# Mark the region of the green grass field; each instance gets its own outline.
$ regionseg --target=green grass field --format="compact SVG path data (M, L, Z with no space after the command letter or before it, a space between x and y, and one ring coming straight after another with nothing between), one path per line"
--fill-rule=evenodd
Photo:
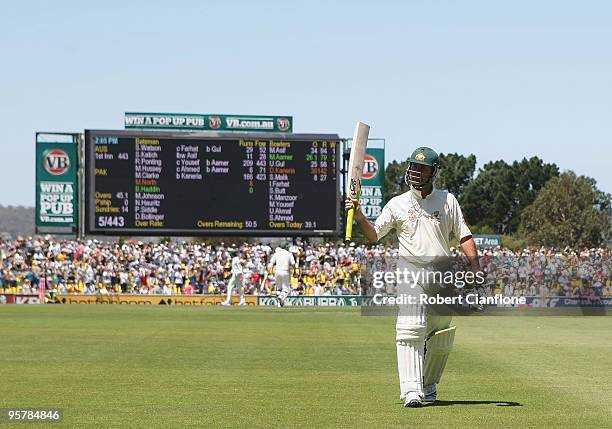
M55 407L64 409L64 421L52 427L142 428L221 427L469 427L612 427L612 317L473 317L456 319L457 339L439 390L439 403L419 409L404 409L400 403L395 356L393 317L362 317L357 309L189 308L129 306L51 305L43 306L0 306L0 407Z

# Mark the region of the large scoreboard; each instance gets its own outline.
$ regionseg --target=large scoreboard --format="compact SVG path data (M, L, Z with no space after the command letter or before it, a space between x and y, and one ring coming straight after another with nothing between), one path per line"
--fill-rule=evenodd
M300 235L320 236L337 234L339 230L339 186L338 171L341 149L338 135L247 133L204 133L85 130L85 220L87 234L132 235L237 235L281 236Z

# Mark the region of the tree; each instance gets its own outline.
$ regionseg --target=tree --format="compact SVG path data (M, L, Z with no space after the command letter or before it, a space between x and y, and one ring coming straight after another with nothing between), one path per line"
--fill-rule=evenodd
M472 179L475 171L476 163L476 156L472 154L466 156L454 153L440 155L440 170L436 184L439 189L446 189L454 195L459 200L465 188Z
M471 179L475 171L476 159L474 155L465 156L458 154L440 154L440 171L436 183L436 187L443 189L447 189L458 198ZM393 197L406 191L410 188L404 182L405 172L408 167L408 160L401 162L394 161L388 164L385 170L385 201L389 201Z
M398 162L394 160L385 167L385 193L384 197L386 203L395 196L401 194L409 189L404 180L405 172L408 167L408 161Z
M35 210L33 207L13 206L6 206L0 205L0 235L5 233L14 237L22 235L26 236L30 236L34 235L35 215Z
M509 228L509 222L513 215L514 197L515 190L513 168L504 161L488 162L479 172L478 176L466 186L460 200L463 212L467 222L478 227L489 226L497 233L506 233Z
M481 226L487 225L493 228L497 233L504 234L514 233L518 230L521 212L534 201L538 192L550 178L558 176L558 167L554 164L545 164L538 156L520 161L516 161L511 165L503 161L489 162L480 169L477 177L466 185L461 196L460 200L466 220L472 225Z
M520 233L524 235L534 244L559 247L570 246L578 248L605 245L610 235L611 196L597 189L595 180L582 176L577 176L574 172L568 171L549 181L539 193L534 202L523 211L521 218Z
M524 158L521 162L514 161L513 167L517 184L515 198L517 207L516 210L517 216L514 217L511 223L511 232L517 231L520 221L520 213L536 199L538 193L552 177L560 176L558 168L555 164L545 164L542 160L537 157L533 157L528 160Z

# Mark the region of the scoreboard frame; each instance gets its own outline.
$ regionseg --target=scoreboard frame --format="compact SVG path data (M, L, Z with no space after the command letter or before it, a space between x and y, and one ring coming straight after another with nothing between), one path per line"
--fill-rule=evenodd
M342 138L337 134L286 133L254 132L213 132L209 131L201 132L167 131L123 130L85 129L83 142L84 200L82 205L84 214L84 232L88 235L117 236L220 236L271 237L290 237L294 236L311 237L336 237L340 235L341 221L340 217L341 197L341 182ZM192 140L204 140L208 141L223 140L259 139L264 140L284 140L292 142L323 140L336 142L336 203L334 208L335 218L335 229L331 230L259 229L213 229L147 228L138 229L132 228L124 228L108 229L100 228L95 225L95 145L92 138L101 134L107 136L111 134L119 138L146 138Z

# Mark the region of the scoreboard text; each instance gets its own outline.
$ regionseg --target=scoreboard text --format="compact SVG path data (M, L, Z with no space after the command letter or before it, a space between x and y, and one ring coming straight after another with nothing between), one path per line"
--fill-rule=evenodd
M134 235L328 235L338 233L339 196L338 181L338 155L341 151L339 137L334 135L240 133L187 133L120 131L85 131L86 173L86 229L89 234Z

